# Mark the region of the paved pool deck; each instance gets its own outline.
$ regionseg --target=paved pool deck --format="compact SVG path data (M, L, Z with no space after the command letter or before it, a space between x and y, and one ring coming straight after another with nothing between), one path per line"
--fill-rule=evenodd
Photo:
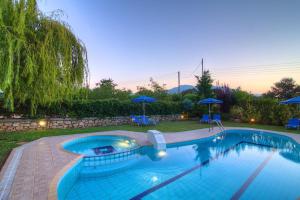
M45 137L21 146L13 150L6 162L0 173L0 200L4 200L8 199L15 200L47 200L57 199L56 190L57 182L67 169L71 167L81 156L66 151L61 148L61 144L72 139L94 135L112 135L127 136L135 139L138 144L142 146L149 145L146 133L117 130L115 131L111 131L82 134L78 134L63 136ZM215 135L221 131L217 127L211 131L207 129L203 129L180 132L168 133L164 133L165 138L167 143L174 143L183 141L187 141L204 138ZM299 143L300 143L300 134L293 134L278 132L274 132L279 134L289 136ZM240 128L226 127L227 130L234 129L248 129L250 128ZM258 130L260 129L249 129L251 130Z

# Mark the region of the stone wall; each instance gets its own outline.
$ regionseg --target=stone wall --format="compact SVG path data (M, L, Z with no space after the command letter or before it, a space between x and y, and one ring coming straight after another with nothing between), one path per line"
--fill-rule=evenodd
M131 124L131 120L129 116L125 117L100 118L85 118L81 119L65 118L51 118L42 120L32 119L6 119L0 120L0 132L11 132L31 130L54 129L77 128L95 127L104 126ZM152 118L158 121L173 121L181 119L181 115L153 115Z

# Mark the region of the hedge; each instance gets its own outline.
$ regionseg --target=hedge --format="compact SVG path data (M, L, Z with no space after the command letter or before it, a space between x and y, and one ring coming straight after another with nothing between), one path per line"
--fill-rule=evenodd
M288 120L289 119L293 117L299 117L299 112L296 107L295 105L282 105L279 100L267 98L256 98L244 103L241 105L237 105L233 106L230 113L232 118L235 119L239 119L244 122L249 122L251 118L255 119L255 123L274 125L285 125Z
M28 107L24 105L17 109L16 113L21 114L25 117L46 117L44 116L53 117L75 117L79 118L90 117L96 117L100 118L107 117L124 116L128 116L134 114L142 115L142 104L138 103L134 103L130 101L122 101L114 99L109 99L105 100L88 100L80 101L66 102L59 104L55 104L45 107L38 107L36 116L27 116L26 113L28 113ZM161 115L178 114L184 111L180 102L164 101L158 101L150 104L146 104L146 115ZM10 115L13 113L8 113L7 111L1 110L6 115Z

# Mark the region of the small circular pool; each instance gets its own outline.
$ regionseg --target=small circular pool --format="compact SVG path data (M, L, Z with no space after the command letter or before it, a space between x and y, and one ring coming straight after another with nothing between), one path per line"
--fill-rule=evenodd
M71 152L79 154L82 154L86 156L95 156L121 152L130 150L131 149L138 147L134 139L124 136L108 136L103 135L99 136L91 136L75 139L71 141L67 142L62 145L64 149L65 149Z

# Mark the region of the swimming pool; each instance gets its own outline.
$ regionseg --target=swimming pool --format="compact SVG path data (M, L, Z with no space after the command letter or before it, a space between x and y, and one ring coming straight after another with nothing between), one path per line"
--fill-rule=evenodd
M134 139L124 136L103 135L100 135L96 136L92 136L84 137L72 140L67 142L63 144L63 148L69 151L77 154L81 154L87 156L98 156L111 153L114 153L131 150L130 149L138 147Z
M300 197L300 145L288 137L267 132L244 130L231 130L209 138L167 145L166 155L161 155L150 147L143 147L132 153L133 156L122 161L103 165L97 165L96 161L79 160L61 179L58 186L58 199L173 199L296 199Z

